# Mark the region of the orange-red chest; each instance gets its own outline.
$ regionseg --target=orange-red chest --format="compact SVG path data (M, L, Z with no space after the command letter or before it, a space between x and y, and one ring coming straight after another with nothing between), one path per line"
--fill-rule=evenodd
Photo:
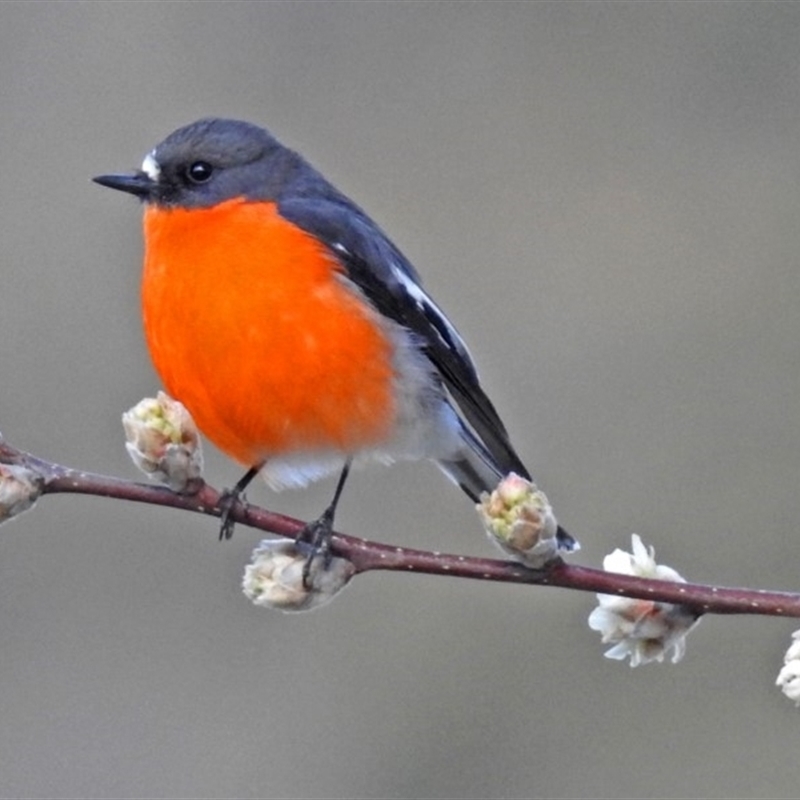
M249 466L279 453L297 450L335 449L348 453L383 442L391 435L394 419L392 345L376 313L342 279L338 263L324 245L280 217L273 203L249 203L235 198L208 209L165 209L147 206L144 219L145 259L142 294L145 332L151 356L167 391L186 405L203 433L227 454Z

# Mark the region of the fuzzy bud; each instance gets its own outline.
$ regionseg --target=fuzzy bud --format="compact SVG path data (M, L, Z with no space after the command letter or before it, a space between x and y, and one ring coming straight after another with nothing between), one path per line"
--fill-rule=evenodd
M163 392L159 392L156 398L146 398L121 416L126 437L126 448L135 465L152 479L167 486L175 492L190 492L201 476L203 465L201 444L197 428L190 414L181 403L171 398Z
M0 524L5 521L31 508L40 495L45 481L42 476L29 468L20 465L10 464L0 464Z
M304 571L308 556L307 549L290 539L267 539L262 541L253 553L251 564L246 566L242 586L244 593L255 605L273 608L288 612L308 611L326 604L346 585L355 572L354 564L344 558L334 557L325 565L323 558L316 558L312 561L307 581L304 581Z
M557 537L558 525L547 497L530 481L514 473L511 473L500 481L496 489L481 496L481 501L476 508L490 539L506 553L530 568L541 569L556 558L559 547Z

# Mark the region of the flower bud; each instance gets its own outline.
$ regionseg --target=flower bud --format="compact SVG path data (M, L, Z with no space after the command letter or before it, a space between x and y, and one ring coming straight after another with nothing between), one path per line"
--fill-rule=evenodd
M201 445L198 431L192 417L183 405L160 391L156 398L146 398L121 416L127 441L126 448L135 465L152 479L166 485L175 492L190 492L201 476L203 465Z
M557 537L558 525L547 497L530 481L514 473L509 473L491 493L483 493L476 508L490 539L506 553L530 568L540 569L555 559L559 548Z
M253 553L252 562L246 566L242 586L245 595L256 605L273 608L288 612L308 611L326 604L346 585L355 572L355 566L346 559L333 556L326 565L324 557L315 557L310 566L308 579L304 581L304 573L308 557L307 550L292 539L267 539L262 541Z
M24 466L11 464L0 464L0 524L5 521L31 508L40 495L45 479L38 473Z

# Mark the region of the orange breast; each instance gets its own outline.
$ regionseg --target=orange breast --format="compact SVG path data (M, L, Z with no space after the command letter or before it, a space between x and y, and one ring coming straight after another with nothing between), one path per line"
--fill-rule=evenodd
M391 343L377 324L377 314L340 279L338 263L321 243L281 218L273 203L247 203L236 198L209 209L146 209L144 223L146 248L143 284L144 327L152 359L167 391L186 405L202 432L222 450L243 464L250 465L286 451L326 448L352 452L388 439L393 422Z

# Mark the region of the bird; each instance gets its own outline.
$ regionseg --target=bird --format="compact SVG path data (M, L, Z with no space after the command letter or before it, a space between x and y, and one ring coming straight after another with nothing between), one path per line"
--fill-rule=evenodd
M376 222L298 153L283 145L268 130L248 122L214 117L201 119L175 130L146 155L139 170L93 177L99 185L132 194L144 202L144 261L141 296L144 333L153 364L168 393L187 408L203 435L248 471L225 496L220 538L231 538L230 511L257 474L273 488L302 487L327 475L339 474L332 502L301 534L319 552L329 546L336 508L352 464L431 459L475 503L510 472L531 479L500 417L481 384L473 358L458 331L425 289L415 268ZM577 541L559 525L557 536L560 549L574 550Z

